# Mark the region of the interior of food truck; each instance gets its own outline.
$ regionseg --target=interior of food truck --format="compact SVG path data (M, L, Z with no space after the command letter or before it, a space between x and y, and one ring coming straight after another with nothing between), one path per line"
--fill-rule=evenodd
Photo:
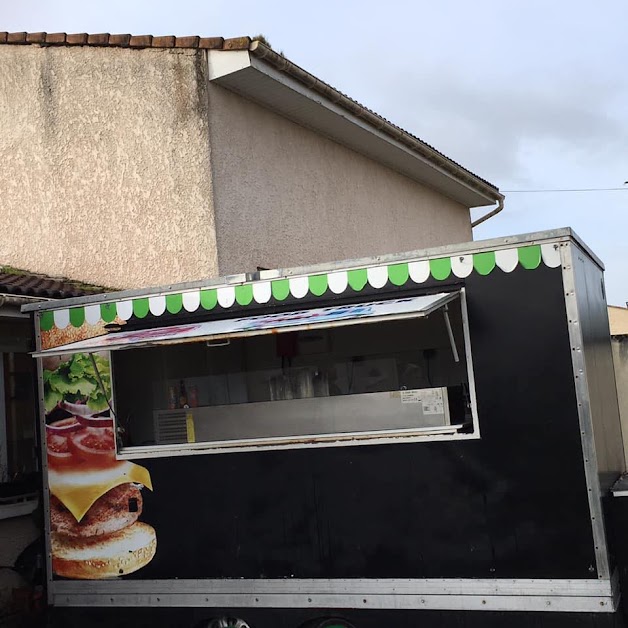
M284 443L324 442L371 435L396 435L409 433L446 434L473 430L474 400L464 305L459 297L426 315L390 320L347 319L312 328L308 325L286 331L271 326L250 337L228 336L112 352L115 408L119 437L118 448L123 454L136 448L165 447L203 443L218 443L232 446L261 441Z

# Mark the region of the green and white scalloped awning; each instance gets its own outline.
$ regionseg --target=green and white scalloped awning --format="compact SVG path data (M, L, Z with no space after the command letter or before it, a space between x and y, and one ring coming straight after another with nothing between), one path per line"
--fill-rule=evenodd
M532 271L542 264L552 268L560 266L560 253L556 243L546 243L468 254L358 268L251 282L126 299L66 308L43 311L40 317L40 327L43 332L55 328L64 329L70 325L76 328L110 322L119 319L126 321L132 318L144 319L149 313L158 317L164 314L193 313L201 310L210 311L218 308L227 310L236 304L243 307L253 304L265 304L271 301L280 302L291 296L297 299L307 297L322 297L326 294L341 295L349 290L360 293L367 285L376 290L384 289L388 285L398 286L419 285L431 278L442 282L452 277L465 278L474 273L489 275L496 267L509 274L518 266Z

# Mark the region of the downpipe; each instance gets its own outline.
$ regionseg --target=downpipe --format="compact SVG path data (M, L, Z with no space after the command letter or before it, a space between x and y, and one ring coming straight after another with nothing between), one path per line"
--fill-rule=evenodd
M471 223L471 227L473 228L481 224L499 213L503 210L504 206L504 197L502 196L498 201L497 207L490 211L486 214L477 219Z

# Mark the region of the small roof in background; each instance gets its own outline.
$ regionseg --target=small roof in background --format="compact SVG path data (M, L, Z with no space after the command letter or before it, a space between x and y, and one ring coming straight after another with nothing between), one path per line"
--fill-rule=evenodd
M62 278L54 278L9 267L0 267L0 294L20 296L27 296L37 298L48 298L57 299L77 297L103 293L109 291L104 288Z
M611 336L628 335L628 307L614 306L609 306L608 309L610 330Z

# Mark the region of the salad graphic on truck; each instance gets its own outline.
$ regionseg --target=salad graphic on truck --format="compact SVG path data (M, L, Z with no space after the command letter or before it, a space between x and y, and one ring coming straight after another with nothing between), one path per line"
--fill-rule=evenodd
M148 469L131 462L116 460L114 427L111 409L111 372L108 354L77 353L70 356L43 359L44 397L50 507L52 569L56 576L73 579L98 579L115 577L135 572L150 562L156 553L156 536L154 527L139 521L143 509L142 488L153 489Z

